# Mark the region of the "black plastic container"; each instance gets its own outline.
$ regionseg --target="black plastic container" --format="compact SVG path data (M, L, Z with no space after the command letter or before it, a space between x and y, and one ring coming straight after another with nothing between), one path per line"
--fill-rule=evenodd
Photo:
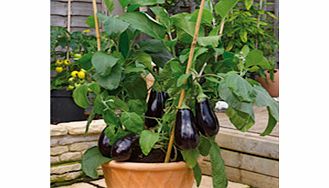
M84 112L84 109L76 105L72 97L72 92L64 89L62 90L52 90L51 93L51 124L55 124L63 122L78 121L86 120L88 118L87 117Z

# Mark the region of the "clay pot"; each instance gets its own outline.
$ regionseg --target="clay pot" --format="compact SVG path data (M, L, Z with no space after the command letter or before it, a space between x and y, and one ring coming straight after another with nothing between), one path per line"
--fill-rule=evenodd
M279 97L279 69L275 69L274 72L274 78L273 82L270 78L270 74L267 70L265 73L266 77L266 79L264 79L261 77L257 77L256 80L267 90L270 95L270 96L275 97Z
M192 188L194 181L193 173L192 169L188 168L185 162L158 163L144 163L124 162L120 162L113 161L103 164L102 167L107 187L108 188L160 188Z

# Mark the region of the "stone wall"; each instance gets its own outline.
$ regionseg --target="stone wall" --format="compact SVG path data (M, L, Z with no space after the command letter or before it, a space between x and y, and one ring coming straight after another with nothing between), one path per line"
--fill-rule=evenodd
M81 166L80 162L83 154L87 149L93 146L96 146L100 133L104 129L106 125L103 120L95 120L90 124L89 131L85 135L86 121L72 122L66 123L62 123L55 125L51 125L51 154L50 158L51 164L51 183L64 182L84 177L84 176L81 170ZM99 174L102 174L102 170L98 169Z

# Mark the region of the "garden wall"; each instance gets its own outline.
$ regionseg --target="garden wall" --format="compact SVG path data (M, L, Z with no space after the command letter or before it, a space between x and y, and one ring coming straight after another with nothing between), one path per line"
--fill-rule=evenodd
M55 125L51 125L51 154L50 158L51 162L51 183L55 183L66 182L72 180L78 180L82 181L84 176L81 170L81 165L80 163L82 155L87 149L95 145L96 147L100 132L105 128L105 124L103 120L94 120L90 126L88 134L83 134L85 133L86 121L74 122L66 123L62 123ZM98 169L99 173L102 174L101 168Z

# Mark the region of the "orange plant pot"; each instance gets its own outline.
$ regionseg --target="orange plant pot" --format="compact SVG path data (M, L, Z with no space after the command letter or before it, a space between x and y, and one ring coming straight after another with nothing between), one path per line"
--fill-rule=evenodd
M101 166L103 170L107 188L192 188L194 182L194 178L192 169L188 168L185 162L159 163L145 163L123 162L118 162L112 161Z
M273 82L270 78L270 74L266 71L265 73L266 77L266 80L260 77L257 77L256 80L267 90L270 95L270 96L275 97L279 97L279 69L275 69L274 72L274 78Z

